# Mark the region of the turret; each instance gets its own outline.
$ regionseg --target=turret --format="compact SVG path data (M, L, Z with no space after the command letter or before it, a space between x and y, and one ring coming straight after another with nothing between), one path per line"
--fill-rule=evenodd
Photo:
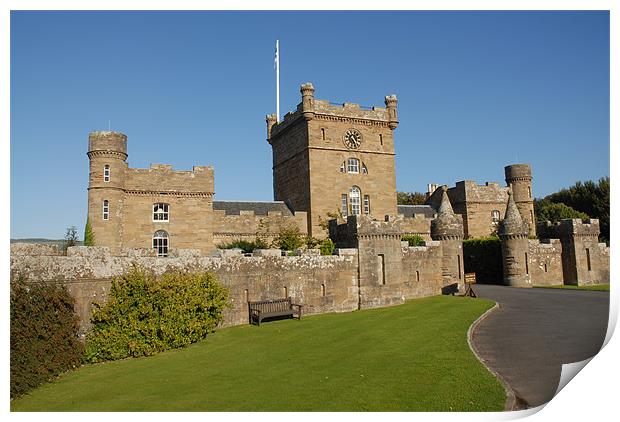
M504 285L519 287L531 287L531 279L528 266L528 224L523 219L514 199L514 194L509 189L508 194L508 200L505 217L499 224L498 232L501 242L504 278Z
M507 185L512 188L513 198L519 210L524 221L528 226L528 234L532 236L536 236L536 224L534 220L534 211L532 193L531 194L532 181L531 168L529 164L514 164L505 167L505 178Z
M442 261L442 272L444 280L444 284L448 284L456 282L461 283L463 279L463 241L464 233L462 220L455 215L447 194L447 186L442 186L441 199L440 205L437 212L437 217L431 221L431 238L441 242L443 254Z
M95 244L99 246L109 246L113 255L120 250L122 234L121 213L124 200L125 174L127 167L127 136L121 133L110 131L98 131L89 133L88 156L90 163L88 194L88 214L95 240Z
M389 95L385 97L385 104L388 112L389 124L390 129L394 129L398 126L397 103L398 101L396 95Z
M271 115L266 115L267 131L267 139L268 141L271 137L271 133L272 127L276 124L277 120L277 118L276 114L269 114Z
M314 117L314 108L313 110L314 92L315 90L312 83L308 82L301 85L300 90L302 97L302 112L304 117L306 121L311 121Z

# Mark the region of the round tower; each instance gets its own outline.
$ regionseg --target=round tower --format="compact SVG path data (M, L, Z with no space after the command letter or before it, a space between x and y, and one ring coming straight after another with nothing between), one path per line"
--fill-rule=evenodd
M519 287L531 287L531 278L529 274L528 261L528 226L523 220L514 200L514 195L509 189L508 194L508 200L505 217L499 224L498 233L501 242L503 266L504 277L503 281L504 285Z
M529 164L514 164L505 167L505 178L507 185L512 188L513 198L519 210L524 221L528 226L528 234L532 236L536 236L536 227L532 194L532 181L531 168Z
M431 221L431 238L441 242L442 248L442 273L444 281L444 285L456 282L460 284L463 279L464 266L463 257L463 241L464 233L462 220L457 217L454 213L447 194L447 186L442 186L441 202L437 212L437 217Z
M308 82L300 85L300 91L302 95L302 111L304 118L308 121L314 119L314 94L315 90L312 83Z
M390 129L394 130L398 125L397 105L398 101L396 95L389 95L385 97L385 103L388 114L389 124Z
M98 131L89 133L88 156L90 163L88 194L88 217L91 224L96 246L108 246L113 254L119 254L122 243L122 223L124 195L127 152L127 137L123 133L108 131Z

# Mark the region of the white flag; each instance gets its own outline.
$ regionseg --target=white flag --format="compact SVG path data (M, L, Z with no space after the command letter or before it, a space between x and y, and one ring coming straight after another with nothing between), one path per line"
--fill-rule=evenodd
M277 40L276 43L275 53L274 64L274 69L276 69L278 63L279 57L279 40Z

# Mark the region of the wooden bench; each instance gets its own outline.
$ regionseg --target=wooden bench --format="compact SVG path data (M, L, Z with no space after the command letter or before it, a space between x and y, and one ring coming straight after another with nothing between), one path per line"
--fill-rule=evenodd
M294 318L301 319L302 305L292 303L290 297L285 299L268 300L262 301L248 302L249 320L250 324L255 324L259 325L264 318L289 315Z

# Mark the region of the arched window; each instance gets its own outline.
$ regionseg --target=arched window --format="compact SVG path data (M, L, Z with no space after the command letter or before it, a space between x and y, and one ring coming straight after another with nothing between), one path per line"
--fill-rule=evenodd
M169 242L168 237L168 233L163 230L159 230L154 233L153 238L153 247L157 252L157 257L167 257L168 255Z
M109 220L109 201L107 200L103 200L103 220Z
M493 210L492 213L492 222L494 223L498 223L500 219L500 211L498 210Z
M168 222L169 220L169 204L165 203L157 203L153 204L153 221L164 222Z
M110 180L110 167L107 163L104 167L103 175L104 181L105 182L109 182Z
M348 199L347 194L342 194L341 197L341 212L344 217L346 217L348 214Z
M349 199L351 211L352 216L353 215L358 215L361 213L360 206L360 199L361 195L360 188L356 186L352 186L350 189L349 194Z
M350 173L359 173L359 171L360 163L358 159L354 158L349 158L347 161L347 172Z
M363 162L362 165L362 173L364 174L368 174L368 170L365 164Z
M344 160L341 164L340 169L341 174L346 172L346 168Z

